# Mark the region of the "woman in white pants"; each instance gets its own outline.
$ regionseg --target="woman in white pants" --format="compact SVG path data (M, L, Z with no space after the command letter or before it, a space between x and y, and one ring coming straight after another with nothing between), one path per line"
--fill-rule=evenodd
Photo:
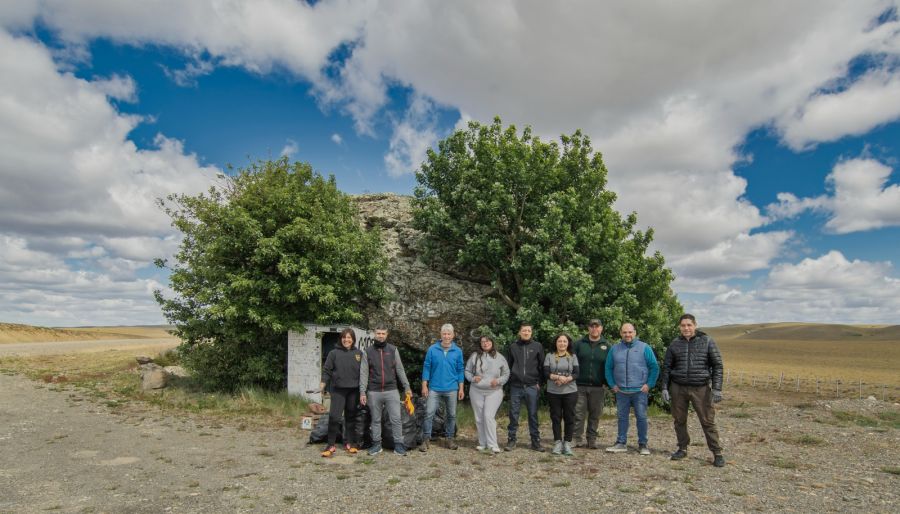
M487 336L481 336L479 349L469 357L465 369L465 377L471 384L469 395L474 413L478 434L478 451L488 450L499 454L501 450L497 442L496 424L495 415L503 399L503 387L509 378L510 372L508 364L504 356L495 349L493 339Z

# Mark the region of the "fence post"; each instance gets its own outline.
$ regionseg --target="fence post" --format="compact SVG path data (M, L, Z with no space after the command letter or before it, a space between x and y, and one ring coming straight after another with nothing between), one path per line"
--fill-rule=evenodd
M820 378L816 377L816 395L819 396L820 392L819 383L819 379Z
M859 398L861 401L862 395L862 381L860 377L859 382Z
M783 382L784 378L784 372L781 372L778 385L778 387L779 391L782 387Z
M882 388L882 400L884 403L885 399L885 389L886 387L883 383Z
M726 386L729 385L730 385L730 376L731 372L729 368L727 371L726 369L726 375L725 380Z
M796 384L796 391L799 392L800 392L800 377L798 374Z
M839 398L840 398L840 379L836 379L836 397Z

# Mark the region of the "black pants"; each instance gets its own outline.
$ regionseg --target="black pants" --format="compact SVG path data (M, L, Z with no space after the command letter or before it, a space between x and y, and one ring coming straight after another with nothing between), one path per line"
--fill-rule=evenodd
M359 445L357 440L359 432L357 425L359 398L359 388L334 388L331 392L331 402L329 415L328 432L328 446L334 445L337 439L340 429L342 417L345 422L344 433L348 438L343 440L353 446Z
M554 441L564 440L571 443L574 430L574 421L575 409L578 396L576 392L565 394L559 394L547 393L550 409L550 413L552 425ZM565 422L564 431L564 439L561 435L561 421Z

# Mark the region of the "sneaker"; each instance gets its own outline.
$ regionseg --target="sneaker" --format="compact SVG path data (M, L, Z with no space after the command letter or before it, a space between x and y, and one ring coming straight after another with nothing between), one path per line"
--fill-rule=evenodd
M684 459L687 455L687 450L685 449L678 448L675 452L671 454L670 459L673 460L679 460Z
M425 453L428 451L429 447L429 439L424 439L418 449L421 452Z
M651 455L651 453L647 445L640 445L639 448L639 454L642 455L646 456L647 455Z
M581 440L575 440L574 443L574 447L576 448L580 448L585 447L585 443Z
M349 444L345 444L345 449L348 453L353 454L357 454L358 452L358 448L354 445Z
M516 441L514 440L509 440L506 445L505 444L504 450L509 452L514 450L516 446Z
M382 453L382 447L380 443L374 443L367 451L368 455L373 456Z
M530 449L537 452L546 452L545 448L541 445L540 441L533 441L531 445Z
M325 458L332 457L336 452L336 447L332 445L327 447L326 447L324 451L321 454L322 457L327 457Z
M556 442L555 440L551 453L554 455L560 455L562 454L563 446L563 442L559 440L557 440Z
M452 450L456 450L458 449L458 445L453 438L448 438L446 441L446 448Z
M498 447L494 447L490 448L490 450L493 454L497 454L502 453L502 450Z
M395 455L402 456L406 456L407 454L406 450L403 444L396 444L395 442L395 447L393 452Z
M725 460L723 456L724 455L718 454L714 455L714 459L713 464L716 467L724 467L725 465Z
M572 449L572 445L571 442L564 442L563 445L562 454L565 456L574 456L574 453Z
M617 443L612 446L606 448L606 451L612 453L622 453L627 452L627 448L625 444L623 443Z
M487 447L481 445L477 445L475 448L477 452L478 451L481 452L487 449Z

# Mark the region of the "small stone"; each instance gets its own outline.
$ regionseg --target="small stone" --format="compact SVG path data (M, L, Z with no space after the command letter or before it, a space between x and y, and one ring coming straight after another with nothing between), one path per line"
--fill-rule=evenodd
M142 365L150 363L154 362L152 361L154 360L150 357L141 355L143 356L136 356L135 358L138 363L138 364Z
M866 400L869 402L877 402L877 398L874 396L871 395L866 398Z
M188 377L191 375L181 366L173 365L175 366L165 366L163 369L170 375L177 377Z

